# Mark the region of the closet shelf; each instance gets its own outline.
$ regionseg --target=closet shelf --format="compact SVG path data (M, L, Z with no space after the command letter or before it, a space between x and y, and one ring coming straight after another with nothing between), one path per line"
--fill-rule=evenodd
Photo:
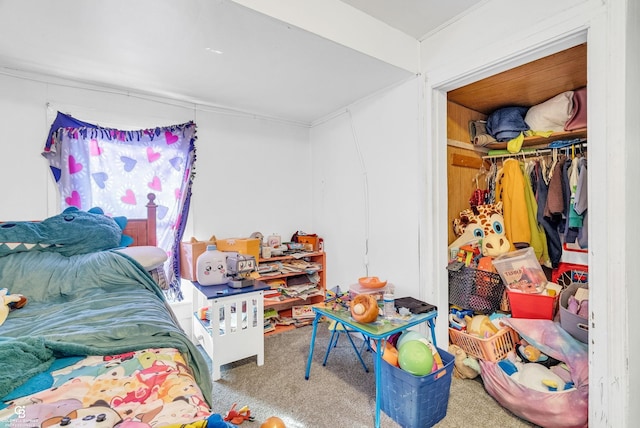
M587 128L565 132L555 132L548 137L537 136L525 137L522 147L545 147L555 141L562 140L569 140L578 138L581 139L587 138ZM507 149L507 142L497 142L495 143L488 144L483 147L491 150L498 149Z

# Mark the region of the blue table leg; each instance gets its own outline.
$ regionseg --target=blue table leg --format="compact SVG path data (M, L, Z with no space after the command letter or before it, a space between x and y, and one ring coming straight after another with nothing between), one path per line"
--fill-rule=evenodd
M376 400L375 417L375 427L378 428L380 427L381 394L380 389L382 375L381 377L381 353L382 339L376 339L376 354L375 377L375 396Z
M346 333L347 337L350 342L352 347L356 353L357 356L366 372L368 373L369 371L362 357L360 352L356 346L351 336L348 331ZM343 326L345 330L346 331L346 327Z
M316 313L313 323L312 337L311 338L308 359L306 367L305 378L307 381L309 378L311 365L315 342L318 322L321 316L321 313Z
M433 346L437 348L436 338L435 329L435 318L428 320L428 324L431 332Z
M336 346L338 340L339 334L336 330L335 327L332 331L328 347L327 348L323 362L323 366L327 366L326 365L331 348Z

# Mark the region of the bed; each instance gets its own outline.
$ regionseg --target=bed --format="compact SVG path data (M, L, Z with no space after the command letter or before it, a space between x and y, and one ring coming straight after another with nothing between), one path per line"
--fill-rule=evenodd
M11 310L0 327L0 426L25 427L42 426L158 427L194 423L201 426L229 426L210 411L212 386L208 366L201 353L180 328L159 285L135 252L129 253L120 246L128 239L132 249L155 245L155 202L150 194L147 219L135 220L108 217L100 212L74 210L37 222L8 222L0 224L0 287L9 297L24 296L27 302L21 307L6 303ZM44 242L36 244L17 244L16 236L28 235Z

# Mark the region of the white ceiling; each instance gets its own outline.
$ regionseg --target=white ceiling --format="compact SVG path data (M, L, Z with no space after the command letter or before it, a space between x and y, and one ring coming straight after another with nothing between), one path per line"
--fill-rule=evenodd
M407 34L418 40L422 39L423 37L471 10L484 0L340 0Z
M0 0L0 72L11 74L33 73L66 78L116 89L129 90L212 106L217 106L309 124L372 93L409 78L410 72L227 0L109 0ZM342 0L347 3L417 39L439 27L481 0L442 1L438 0Z

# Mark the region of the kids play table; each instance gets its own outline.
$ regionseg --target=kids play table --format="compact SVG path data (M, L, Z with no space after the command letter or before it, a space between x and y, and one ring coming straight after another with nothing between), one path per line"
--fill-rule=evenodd
M433 310L425 313L413 314L409 317L405 319L400 318L389 320L379 316L375 322L371 323L360 323L355 321L348 310L342 309L334 309L321 304L313 307L315 314L308 358L305 375L305 379L309 380L312 358L315 344L318 322L323 316L335 321L346 328L361 333L376 343L376 350L383 349L382 345L384 340L396 333L402 332L414 326L427 322L431 332L433 346L437 346L435 334L435 322L437 315L437 310ZM381 371L379 368L382 360L381 352L376 352L376 366L375 374L376 394L375 427L380 428L380 422L381 395L379 386L381 383Z

